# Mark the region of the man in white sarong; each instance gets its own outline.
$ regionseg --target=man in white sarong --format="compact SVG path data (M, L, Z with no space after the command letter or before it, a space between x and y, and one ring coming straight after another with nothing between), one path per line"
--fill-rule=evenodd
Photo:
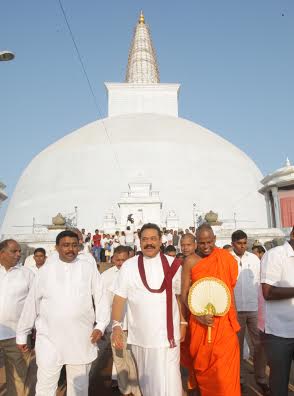
M16 341L20 350L27 351L27 336L35 325L37 333L36 338L36 361L38 366L36 392L36 396L55 396L59 377L62 366L66 364L67 378L67 396L88 396L88 379L91 363L97 356L96 343L101 337L109 321L109 308L104 293L102 281L95 265L85 259L78 257L78 238L76 233L68 230L60 233L56 239L56 246L59 256L54 261L51 257L49 262L39 269L32 287L26 301L18 324Z
M121 322L123 315L125 303L127 303L128 337L127 341L130 346L137 365L138 371L139 385L144 396L181 396L182 390L180 371L180 345L181 331L180 326L185 326L187 322L180 323L180 316L179 301L177 297L180 293L181 279L181 268L179 260L160 254L160 248L162 243L160 230L157 225L148 223L141 228L140 237L142 253L130 259L122 266L114 287L114 298L112 311L113 327L112 342L116 349L122 349L124 344L122 324Z

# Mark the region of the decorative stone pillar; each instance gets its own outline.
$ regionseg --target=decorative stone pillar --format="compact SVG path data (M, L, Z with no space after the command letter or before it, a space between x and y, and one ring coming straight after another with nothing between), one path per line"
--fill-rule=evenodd
M276 221L276 226L277 228L281 228L282 224L281 226L280 206L278 192L278 188L276 187L272 187L271 190L273 198L274 204L275 217Z
M266 192L265 195L266 206L267 214L268 227L271 228L274 226L273 222L273 218L272 214L271 205L270 195L269 192Z

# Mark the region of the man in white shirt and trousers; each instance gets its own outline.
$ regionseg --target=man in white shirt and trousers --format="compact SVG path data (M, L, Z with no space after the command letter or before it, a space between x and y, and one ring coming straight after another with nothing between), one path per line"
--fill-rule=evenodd
M124 346L123 350L118 350L112 347L112 355L117 374L118 387L122 395L126 395L141 396L140 388L138 383L136 367L130 348L126 346L127 334L127 322L126 313L125 311L122 320L122 327L124 334ZM129 257L129 250L127 246L119 246L114 249L114 253L112 259L113 266L101 274L101 275L108 299L110 308L111 310L114 295L113 292L114 286L120 270ZM105 331L105 337L106 349L109 345L111 351L111 339L112 325L111 321ZM101 340L98 346L100 347Z
M260 283L260 261L256 255L247 251L247 235L243 230L238 230L232 233L232 243L233 251L231 252L238 264L239 273L237 283L234 290L235 299L238 316L238 320L241 328L238 334L240 348L241 370L241 375L240 382L243 389L245 386L245 371L243 357L243 353L245 330L247 329L254 350L253 355L255 378L256 382L265 394L269 389L265 372L266 366L266 357L262 346L258 327L257 323L258 319L258 291Z
M97 350L96 343L101 337L109 321L110 312L105 296L102 281L95 265L82 257L78 257L79 246L77 233L68 230L59 233L56 239L56 247L59 257L51 257L47 262L38 272L23 309L17 328L17 343L21 351L27 351L26 338L35 324L36 330L36 360L38 368L37 375L36 396L55 396L62 366L66 364L67 380L67 396L88 396L89 374L91 363L97 356Z
M33 282L34 276L33 272L29 269L22 266L19 262L21 255L21 249L19 244L13 239L8 239L0 242L0 351L4 356L6 376L6 387L8 396L24 396L26 391L26 381L30 358L30 354L28 350L23 354L17 349L16 342L16 333L17 323L26 299Z
M160 230L157 225L149 223L141 227L140 236L142 254L129 259L120 270L114 289L114 297L112 311L113 327L112 342L115 349L122 349L124 344L122 324L122 320L125 304L127 303L128 340L137 366L139 383L143 396L181 396L182 390L180 371L180 345L181 331L180 326L186 326L186 322L179 323L182 316L180 312L180 302L179 298L181 285L181 268L179 260L164 255L159 251L162 243Z
M270 370L269 383L271 396L288 396L288 386L291 366L294 355L294 226L290 235L290 240L285 242L282 246L278 246L267 251L264 255L261 262L261 282L264 299L263 312L260 312L259 323L259 327L262 332L261 336L267 357Z

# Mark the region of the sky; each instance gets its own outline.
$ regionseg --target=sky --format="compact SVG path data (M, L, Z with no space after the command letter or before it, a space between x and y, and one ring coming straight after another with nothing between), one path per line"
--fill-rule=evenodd
M60 0L65 11L98 105L95 104L72 41L58 0L43 1L37 0L2 0L0 4L0 50L12 50L17 56L12 62L0 62L0 135L1 139L0 180L6 184L6 192L10 198L22 172L35 155L50 144L86 124L107 115L107 100L104 82L124 82L128 53L134 28L141 9L150 28L158 59L161 83L181 83L179 106L179 116L195 122L217 133L237 146L253 159L264 175L269 173L284 165L287 156L294 163L294 39L294 0L186 0L182 1L152 0L107 0ZM7 199L0 210L0 224L7 206Z

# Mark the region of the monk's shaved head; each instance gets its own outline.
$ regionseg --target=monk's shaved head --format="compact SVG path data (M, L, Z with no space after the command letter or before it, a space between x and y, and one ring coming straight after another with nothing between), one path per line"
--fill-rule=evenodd
M211 254L215 246L215 239L216 239L212 228L209 224L205 223L202 224L202 225L198 227L196 231L197 249L197 254L203 257L207 256Z
M184 234L181 239L181 240L185 240L190 239L194 244L196 241L196 239L194 235L190 233L186 233L188 234Z
M196 240L197 238L200 234L201 234L205 232L206 233L211 233L214 237L214 232L211 226L207 223L204 223L198 227L196 231Z

